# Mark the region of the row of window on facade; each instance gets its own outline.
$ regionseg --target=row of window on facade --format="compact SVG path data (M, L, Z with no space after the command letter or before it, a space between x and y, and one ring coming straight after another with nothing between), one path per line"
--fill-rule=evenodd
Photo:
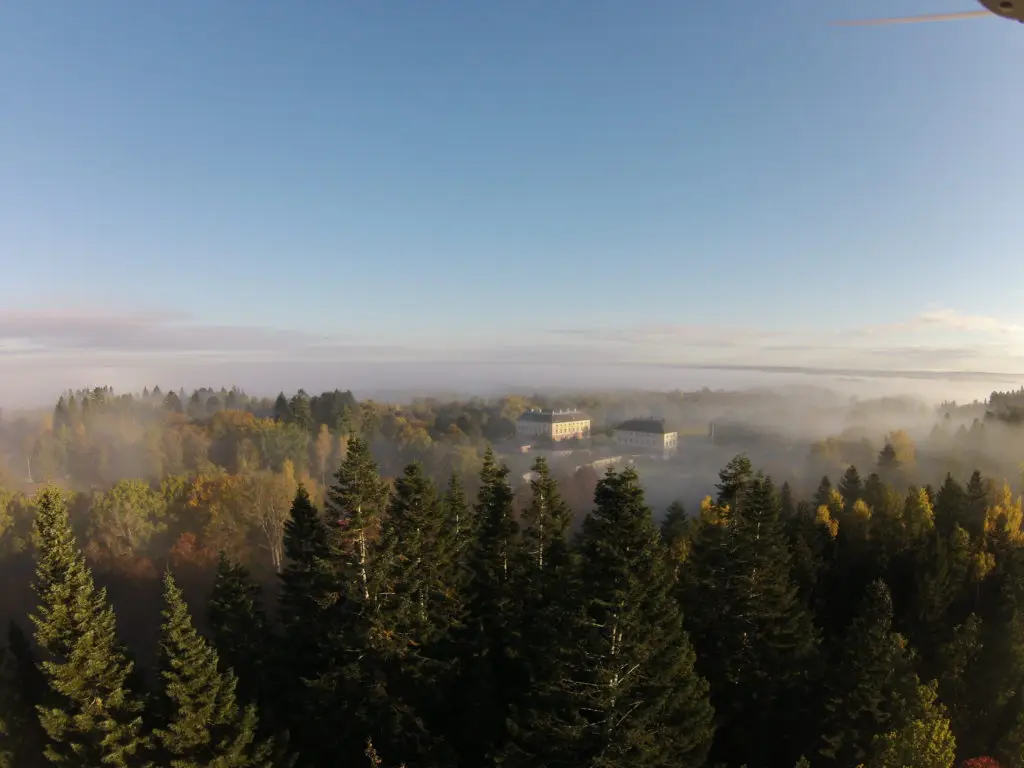
M517 423L517 433L526 436L543 436L555 441L588 437L590 433L590 419L560 422L544 420L532 417L534 412L530 412L530 417L520 419ZM621 429L613 429L613 439L617 445L665 450L675 449L678 445L678 433L674 431L656 431Z

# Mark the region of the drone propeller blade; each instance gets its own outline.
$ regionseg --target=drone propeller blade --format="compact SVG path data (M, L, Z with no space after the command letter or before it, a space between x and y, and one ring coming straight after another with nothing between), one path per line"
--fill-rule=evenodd
M902 17L879 19L845 21L835 22L844 26L865 26L910 23L931 22L946 21L980 17L992 15L988 10L976 10L956 13L935 14L907 17Z

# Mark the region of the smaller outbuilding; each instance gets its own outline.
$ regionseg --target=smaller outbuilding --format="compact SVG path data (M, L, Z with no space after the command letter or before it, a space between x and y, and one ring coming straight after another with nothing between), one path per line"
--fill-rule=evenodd
M644 451L666 455L673 453L678 449L678 431L667 426L664 419L644 418L640 419L631 419L623 422L613 428L613 439L616 445L633 450Z

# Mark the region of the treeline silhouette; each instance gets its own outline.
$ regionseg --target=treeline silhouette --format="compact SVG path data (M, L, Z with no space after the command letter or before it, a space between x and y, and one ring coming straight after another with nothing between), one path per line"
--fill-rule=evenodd
M536 460L528 501L517 509L507 468L485 451L476 496L471 501L456 474L442 490L414 462L392 483L385 482L366 442L354 437L319 506L298 484L285 524L279 589L266 596L244 566L222 553L206 611L208 639L197 631L171 569L164 574L163 621L151 670L138 663L120 640L111 600L95 582L61 491L47 486L33 502L34 600L29 622L14 622L0 668L0 751L10 766L410 766L870 766L1021 765L1024 758L1024 542L1021 499L975 472L964 486L948 475L939 486L899 488L900 459L891 446L877 458L878 471L863 479L852 465L834 485L824 477L812 498L800 499L737 455L720 473L716 491L692 516L675 503L657 528L634 468L609 469L597 484L590 513L577 533L570 532L571 512L543 459Z

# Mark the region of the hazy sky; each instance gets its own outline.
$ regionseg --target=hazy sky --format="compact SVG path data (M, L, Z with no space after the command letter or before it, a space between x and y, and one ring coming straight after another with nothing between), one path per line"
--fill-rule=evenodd
M345 385L463 386L506 381L658 383L680 380L675 367L713 366L743 380L761 369L843 369L841 376L877 378L892 370L971 381L1003 381L989 374L1024 372L1024 262L1019 241L1024 165L1015 130L1024 123L1024 27L998 19L865 29L830 26L835 18L964 10L972 0L768 0L758 3L592 0L322 2L33 0L0 5L0 401L86 384L240 384L252 390Z

